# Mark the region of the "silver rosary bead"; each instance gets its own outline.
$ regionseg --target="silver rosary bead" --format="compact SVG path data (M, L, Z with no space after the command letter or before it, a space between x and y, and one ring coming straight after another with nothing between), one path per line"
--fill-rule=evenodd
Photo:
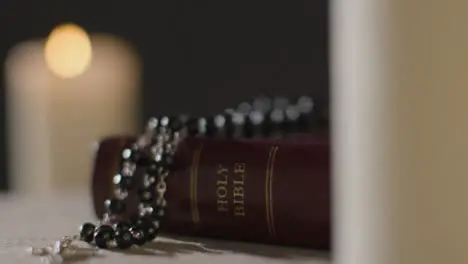
M162 144L158 144L152 147L151 148L151 154L153 155L162 154L164 149L163 150L163 146Z
M167 206L167 202L164 197L161 196L157 198L156 201L156 206L161 207L165 207Z
M136 164L128 161L126 161L123 163L122 170L123 171L121 171L124 176L133 176L134 172L136 169Z
M167 187L166 183L164 179L160 179L156 186L156 190L158 194L164 195L165 191L166 191Z
M156 179L155 177L147 174L145 174L144 179L144 187L148 188L149 187L153 185L155 183Z
M120 189L121 188L117 188L114 190L114 194L118 199L123 200L127 198L129 193L128 192L128 191Z

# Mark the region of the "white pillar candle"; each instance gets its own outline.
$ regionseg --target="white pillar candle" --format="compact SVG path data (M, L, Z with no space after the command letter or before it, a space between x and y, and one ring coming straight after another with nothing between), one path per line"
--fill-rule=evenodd
M90 188L92 162L94 154L93 143L105 136L116 134L133 134L138 131L139 117L138 105L139 99L139 63L135 55L123 42L108 36L96 35L91 37L92 47L92 60L85 72L72 78L62 78L71 76L59 75L54 72L54 65L47 65L50 61L45 61L44 42L39 40L27 42L19 45L10 53L6 68L7 86L9 158L10 162L10 175L13 187L16 191L39 192L62 191L71 189ZM56 66L62 63L55 61Z
M417 264L468 263L468 176L468 73L468 31L464 28L468 21L468 2L451 0L443 1L431 1L337 0L332 3L332 57L334 156L334 264Z

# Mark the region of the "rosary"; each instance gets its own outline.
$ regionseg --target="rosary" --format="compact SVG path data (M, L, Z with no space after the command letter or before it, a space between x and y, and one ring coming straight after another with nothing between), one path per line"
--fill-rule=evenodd
M67 256L78 250L87 250L93 254L97 253L99 249L123 250L143 246L156 238L159 230L165 219L165 210L167 203L164 195L167 187L165 179L170 176L174 163L174 157L179 143L186 137L214 137L235 138L276 137L289 132L305 132L309 130L311 119L316 110L312 98L305 96L300 96L294 104L290 104L286 98L275 98L274 102L270 98L258 97L252 104L246 103L240 104L236 110L229 109L218 115L210 117L189 117L179 116L173 117L165 116L149 118L145 130L131 146L122 150L121 155L120 169L114 177L113 182L115 189L114 196L105 201L106 212L97 224L88 222L81 225L78 234L61 238L53 244L42 248L31 248L31 253L46 258L51 264L62 263ZM141 188L137 191L139 200L138 213L128 218L123 217L126 210L125 200L132 189L137 185L133 180L137 169L143 171ZM86 249L77 245L78 241L89 246Z

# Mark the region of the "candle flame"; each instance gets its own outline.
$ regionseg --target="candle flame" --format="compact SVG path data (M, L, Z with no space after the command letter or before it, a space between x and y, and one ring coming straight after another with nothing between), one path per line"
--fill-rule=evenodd
M45 60L48 67L54 74L62 78L74 78L84 73L90 66L92 59L92 48L91 41L86 31L80 27L74 24L64 24L58 26L52 30L46 41L44 51Z

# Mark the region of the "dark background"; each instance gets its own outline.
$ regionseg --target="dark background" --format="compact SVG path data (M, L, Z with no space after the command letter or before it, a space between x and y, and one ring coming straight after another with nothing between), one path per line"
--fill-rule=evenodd
M46 37L52 28L62 22L74 22L92 33L109 33L120 37L132 44L141 57L143 69L143 86L144 100L141 104L145 119L149 116L160 112L206 114L219 111L261 94L293 96L303 94L312 95L319 103L328 104L328 4L326 0L253 0L245 1L217 0L125 1L70 1L4 0L0 5L0 61L4 61L8 52L15 44L31 38ZM0 189L8 189L6 139L5 129L4 66L1 62L0 110Z

